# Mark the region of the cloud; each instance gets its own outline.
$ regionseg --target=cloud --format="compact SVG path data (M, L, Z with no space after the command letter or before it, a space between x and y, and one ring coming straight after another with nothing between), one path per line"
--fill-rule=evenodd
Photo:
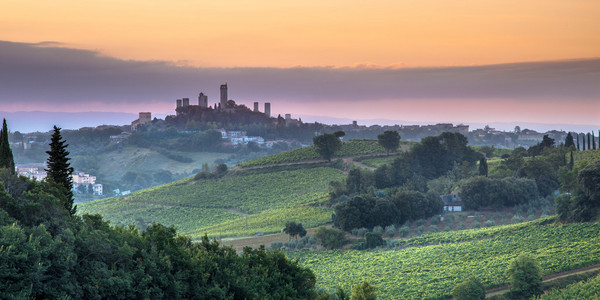
M181 66L161 61L130 61L103 56L94 51L65 48L61 42L45 42L33 44L0 41L0 105L13 111L32 109L38 110L68 108L72 111L84 111L97 110L99 105L105 105L105 111L118 111L126 107L134 111L140 110L133 107L151 103L167 103L173 105L176 98L189 97L194 101L201 90L209 96L209 102L214 103L218 98L220 83L229 82L230 98L240 101L262 101L300 103L312 103L326 101L343 101L347 103L355 103L371 101L392 101L403 103L421 99L469 99L483 102L509 99L531 103L561 102L575 99L583 103L598 103L600 94L600 58L460 67L418 68L376 68L372 66L359 66L352 68L199 68Z

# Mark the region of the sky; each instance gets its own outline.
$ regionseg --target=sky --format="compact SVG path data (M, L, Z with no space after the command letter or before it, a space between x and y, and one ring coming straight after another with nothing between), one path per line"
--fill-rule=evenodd
M207 93L210 103L217 102L219 84L228 82L230 98L249 106L254 102L271 102L273 113L364 120L387 120L412 123L425 122L481 123L492 122L520 122L600 125L600 0L558 1L554 0L506 1L476 0L451 1L441 0L405 1L197 1L186 0L26 1L0 0L0 112L35 111L68 112L108 112L135 113L147 110L159 115L173 113L176 99L188 96L193 104L199 92Z

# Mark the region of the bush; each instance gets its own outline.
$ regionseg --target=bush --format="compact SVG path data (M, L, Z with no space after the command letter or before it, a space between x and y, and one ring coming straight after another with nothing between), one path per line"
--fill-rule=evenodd
M512 217L511 221L512 219L512 224L520 223L524 221L524 219L520 216L516 214Z
M329 249L341 248L346 242L346 240L344 236L344 232L338 229L334 228L328 229L321 225L315 232L314 236L316 241L326 248Z
M357 236L362 237L366 236L365 235L368 231L368 229L364 228L360 228L359 230L358 228L357 235Z
M373 231L373 233L381 235L383 232L383 228L380 226L375 226L373 229L372 233Z
M403 225L399 230L399 232L398 232L401 237L408 237L410 233L410 227L406 225Z
M542 292L542 282L541 269L537 261L532 257L526 254L520 254L511 264L508 271L511 287L511 293L515 296L522 298L528 299Z
M366 236L365 241L366 239L366 244L367 248L372 249L386 244L381 235L382 234L374 233L367 233Z
M488 220L484 222L483 226L486 227L491 227L496 225L496 222L492 220Z
M430 219L430 224L434 225L438 225L440 223L440 219L439 216L435 216Z
M376 290L369 282L365 281L355 285L352 289L351 300L375 300L377 299Z
M279 241L273 241L274 242L271 242L269 247L271 248L269 249L275 250L279 250L282 246L283 248L283 243Z
M480 280L473 276L470 276L467 280L460 283L453 288L451 292L455 300L468 300L485 299L485 289L483 285Z
M390 238L393 238L395 236L396 232L396 227L394 225L390 225L385 228L385 235Z
M358 236L358 233L359 229L357 228L355 228L351 230L351 234L355 236Z

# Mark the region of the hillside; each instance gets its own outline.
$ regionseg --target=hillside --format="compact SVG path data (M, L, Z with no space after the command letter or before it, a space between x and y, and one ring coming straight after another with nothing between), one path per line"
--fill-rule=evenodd
M600 223L580 223L563 225L554 223L554 217L525 223L488 228L430 234L408 240L390 248L392 250L362 251L348 250L287 252L290 258L299 259L300 264L313 270L317 277L317 286L328 289L341 285L346 289L359 282L366 279L377 287L379 299L418 298L442 299L450 295L451 288L471 275L478 277L487 288L508 284L506 271L512 259L524 252L533 255L541 265L544 274L554 273L589 265L600 262Z
M240 167L249 167L291 163L312 160L322 160L313 147L305 147L257 159L239 164ZM341 149L334 155L334 159L343 157L367 155L382 154L386 152L384 148L379 145L377 140L373 139L357 139L342 143ZM400 148L402 151L406 151L410 147L411 143L401 141Z
M329 182L344 180L346 175L340 170L321 160L313 161L307 153L315 152L311 146L253 160L244 164L247 168L235 167L225 177L218 179L185 179L168 184L139 191L124 197L105 199L79 204L79 213L99 213L114 224L126 225L131 223L143 229L154 222L175 226L179 232L197 238L205 234L217 237L253 235L258 232L265 233L280 232L286 221L302 222L305 227L313 227L331 222L332 209L319 204L327 200ZM338 157L372 154L382 154L385 150L379 146L376 140L354 140L344 143ZM150 153L141 154L135 161L143 162ZM274 166L274 163L296 162L292 165ZM255 171L247 167L261 167Z
M139 191L124 197L99 200L81 204L78 209L82 213L99 213L114 224L134 224L143 228L153 222L176 226L180 233L190 235L195 239L207 232L212 236L252 235L256 232L279 232L287 220L304 222L308 226L317 226L331 221L331 209L318 207L318 203L327 195L329 181L341 180L345 175L337 169L323 166L290 170L280 170L257 173L235 173L220 179L186 179L161 186Z

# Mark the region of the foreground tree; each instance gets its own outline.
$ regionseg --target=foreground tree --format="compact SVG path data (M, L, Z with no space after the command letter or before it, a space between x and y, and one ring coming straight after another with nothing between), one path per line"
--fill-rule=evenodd
M15 174L15 168L13 155L10 146L8 139L8 133L6 121L4 118L3 122L2 129L0 133L0 168L7 168L10 174Z
M541 269L537 261L529 255L525 254L521 254L510 264L509 273L511 285L511 292L515 298L528 299L542 292L542 282Z
M72 191L73 185L71 176L74 170L70 165L68 155L70 154L67 150L68 145L65 140L63 140L60 132L61 128L54 126L54 131L51 138L50 150L46 152L49 156L47 160L47 165L48 169L46 169L48 175L47 179L52 182L56 183L62 187L64 187L65 200L64 207L73 215L76 213L76 206L73 206L73 195Z
M336 134L324 134L313 138L313 142L317 152L320 156L329 161L331 161L331 157L341 148L342 144L338 137L339 133L336 132Z
M378 140L378 142L382 147L386 149L387 154L389 155L389 152L398 150L400 140L400 136L397 131L385 131L384 133L377 136Z

